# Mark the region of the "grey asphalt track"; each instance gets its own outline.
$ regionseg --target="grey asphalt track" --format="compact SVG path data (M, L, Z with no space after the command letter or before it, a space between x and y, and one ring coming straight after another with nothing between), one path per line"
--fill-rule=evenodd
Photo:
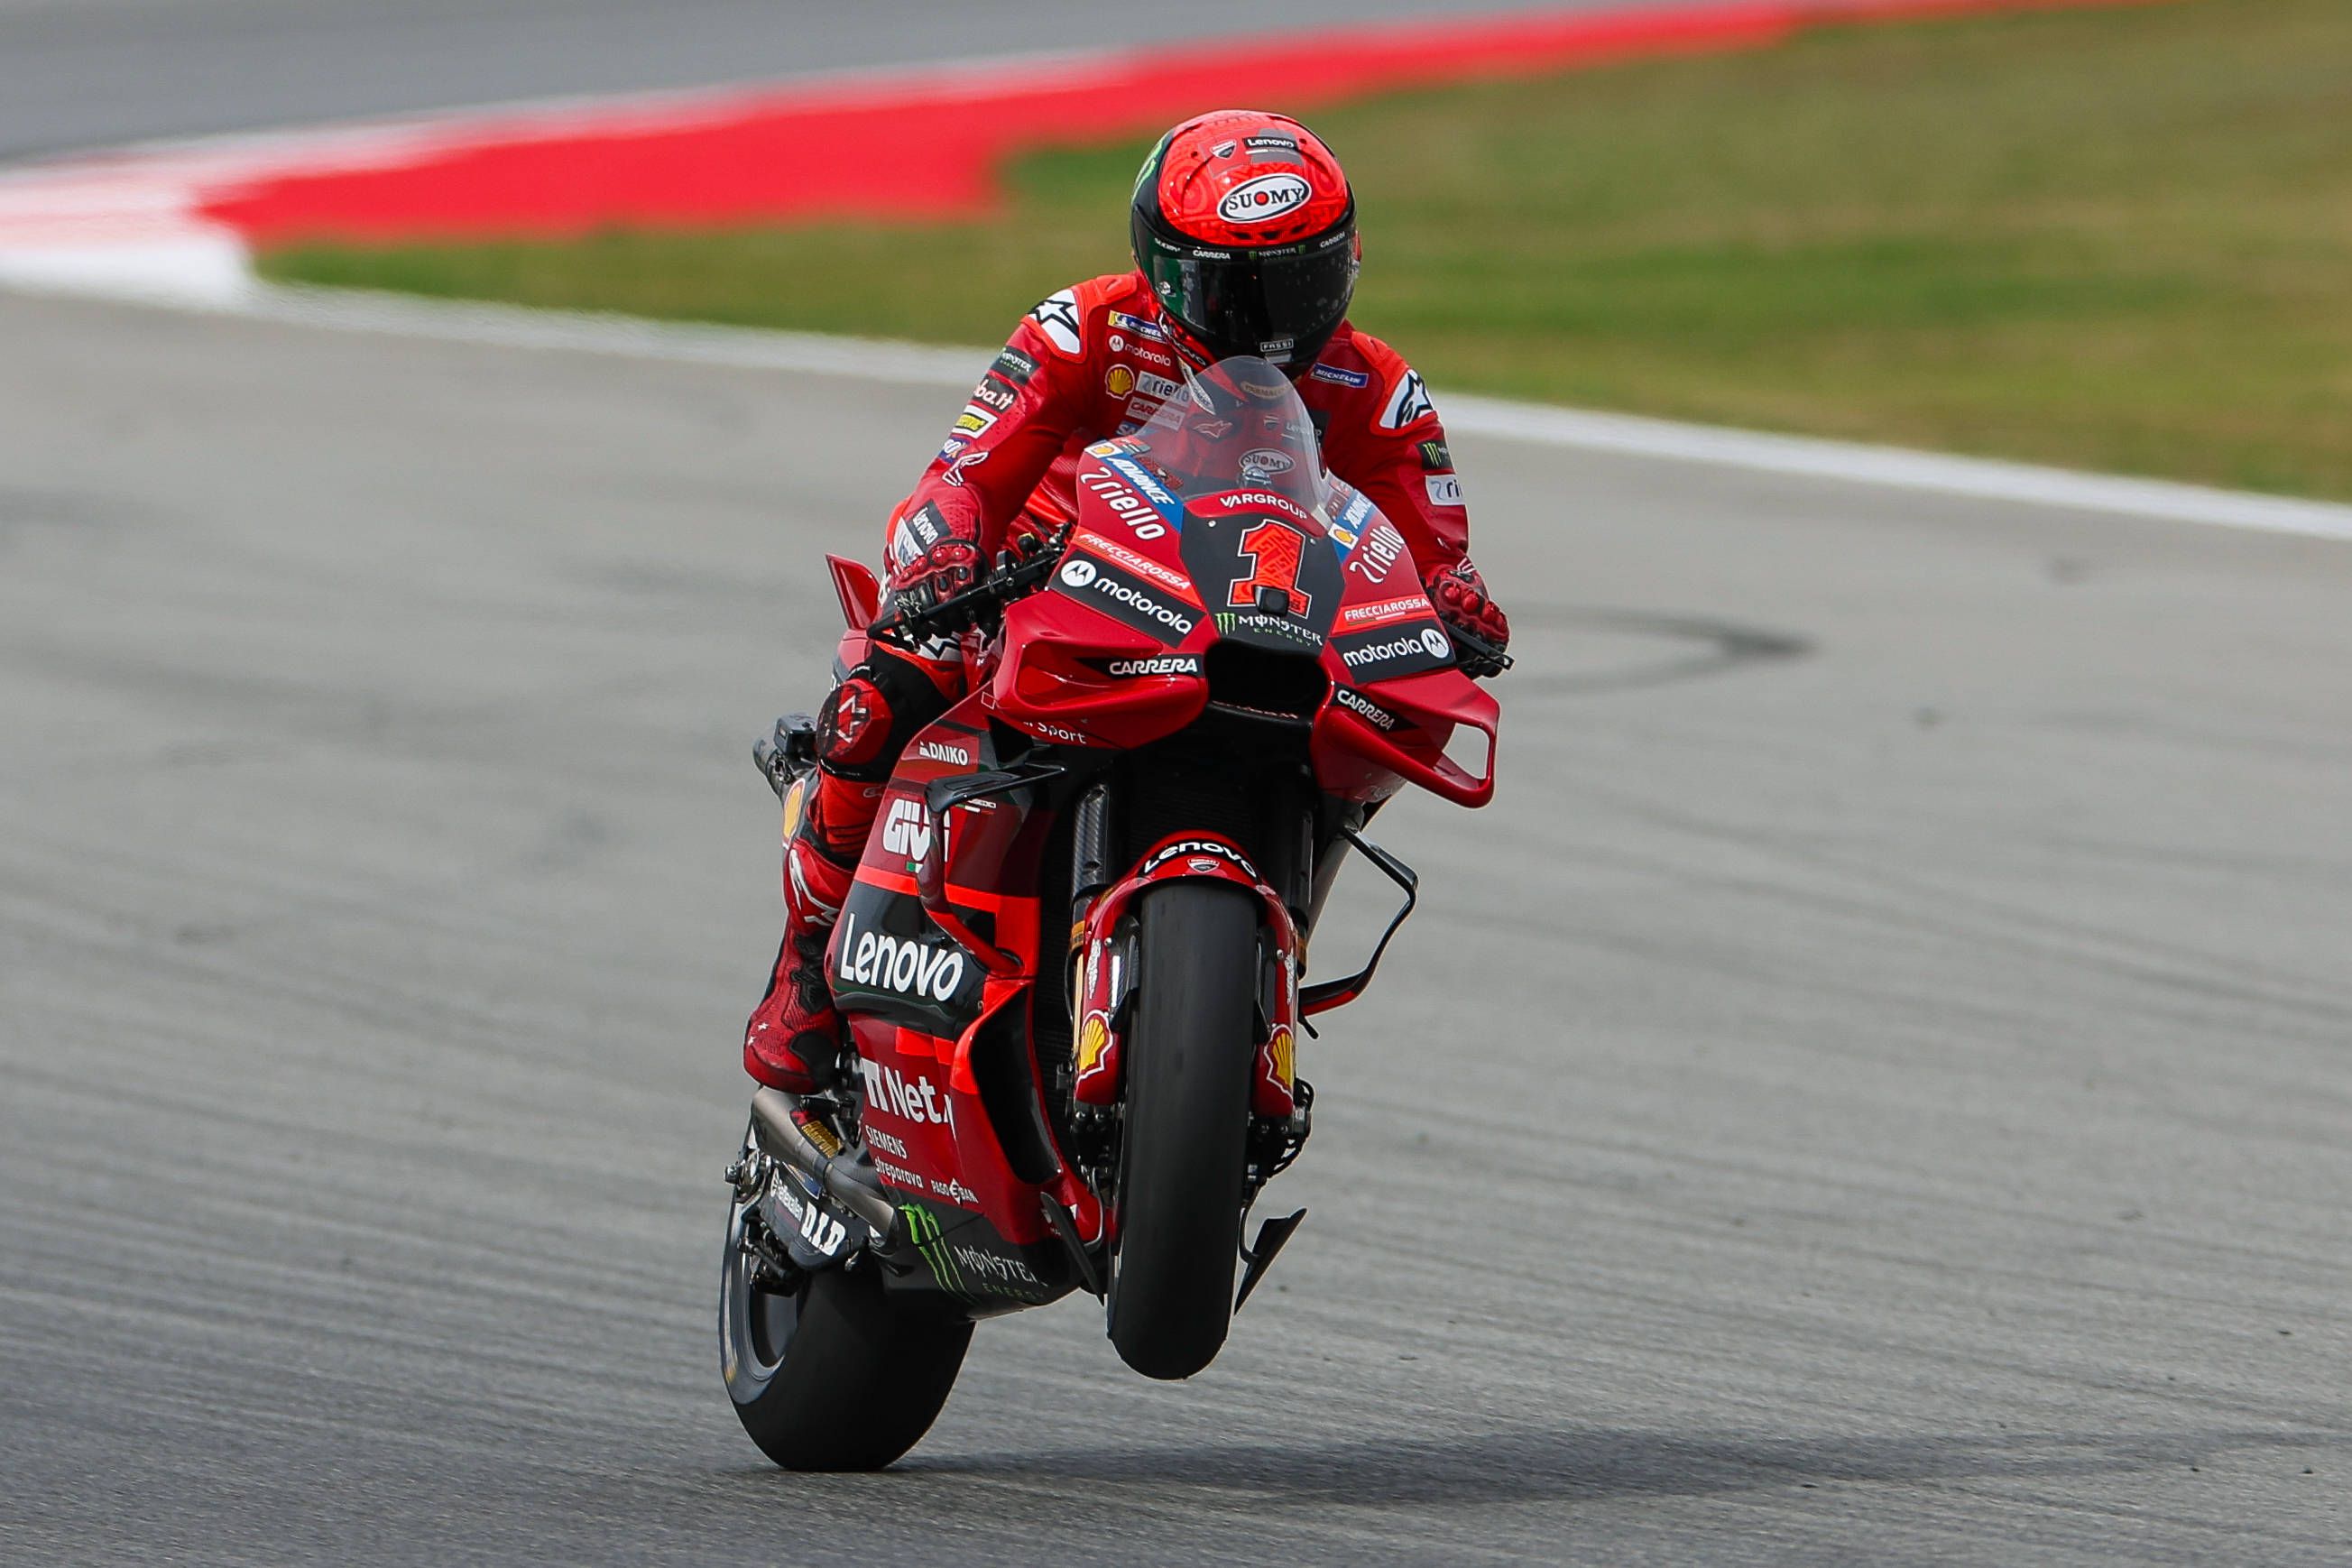
M1207 1375L1169 1387L1125 1373L1084 1300L984 1327L940 1425L897 1473L800 1479L767 1468L725 1407L710 1319L724 1165L746 1099L734 1046L774 941L773 806L744 753L776 710L810 701L834 621L816 554L860 551L958 400L937 390L377 338L99 305L0 300L0 1560L12 1562L1835 1563L2341 1563L2352 1554L2352 549L2316 542L1974 505L1462 438L1482 554L1518 617L1499 802L1482 815L1414 799L1381 823L1428 889L1375 994L1301 1053L1321 1092L1317 1139L1275 1193L1313 1214Z
M1689 2L1680 0L1286 0L1277 7L1251 0L0 0L0 161L147 138L239 131L555 95L665 89L839 69L1433 15Z

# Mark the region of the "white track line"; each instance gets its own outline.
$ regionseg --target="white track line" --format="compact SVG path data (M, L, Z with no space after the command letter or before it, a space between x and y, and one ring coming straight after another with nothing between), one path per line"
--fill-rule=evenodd
M1448 430L1606 454L1626 455L2019 504L2098 511L2173 521L2352 541L2352 506L1875 446L1754 432L1456 395L1442 401ZM328 289L257 286L232 302L207 307L257 318L341 330L835 376L906 384L960 386L975 379L995 349L932 347L896 342L680 323Z
M1623 455L2031 506L2069 509L2210 526L2352 541L2352 506L1866 445L1768 434L1455 395L1442 401L1448 430L1598 453ZM253 284L228 295L188 296L166 289L143 301L173 308L346 331L840 377L890 384L960 387L975 378L996 351L989 347L960 348L422 299L386 293ZM116 289L68 290L118 299L134 296Z

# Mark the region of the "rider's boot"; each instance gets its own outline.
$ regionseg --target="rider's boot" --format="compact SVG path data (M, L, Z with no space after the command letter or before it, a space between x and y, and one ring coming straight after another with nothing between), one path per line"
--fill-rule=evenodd
M856 857L877 805L878 789L831 775L820 766L795 778L786 794L783 876L786 925L768 989L747 1024L743 1058L747 1072L764 1084L795 1093L809 1093L839 1080L846 1040L825 976L825 947L854 877Z

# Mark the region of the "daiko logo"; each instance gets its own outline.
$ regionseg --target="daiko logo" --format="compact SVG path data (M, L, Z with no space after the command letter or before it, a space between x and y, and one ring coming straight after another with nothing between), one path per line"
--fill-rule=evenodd
M1273 173L1246 179L1228 192L1218 205L1219 216L1228 221L1245 224L1260 222L1283 216L1305 205L1312 196L1312 187L1306 179L1293 173Z

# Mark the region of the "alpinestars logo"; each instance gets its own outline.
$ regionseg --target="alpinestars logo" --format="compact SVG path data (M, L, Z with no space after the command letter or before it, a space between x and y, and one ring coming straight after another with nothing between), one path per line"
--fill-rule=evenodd
M1391 392L1377 426L1385 430L1401 430L1435 413L1422 378L1414 372L1407 369Z
M909 1121L953 1127L952 1101L921 1073L902 1073L888 1065L860 1058L859 1068L866 1088L866 1110L882 1110Z
M910 799L900 799L891 802L884 826L883 845L887 852L914 860L923 859L930 847L932 830L929 815L922 803Z
M1049 296L1035 307L1029 315L1056 348L1074 356L1081 352L1083 343L1082 331L1074 292L1066 289Z
M855 913L844 912L836 940L839 978L847 984L894 992L918 1001L950 1002L964 977L967 961L960 949L933 947L918 941L874 931L856 931Z

